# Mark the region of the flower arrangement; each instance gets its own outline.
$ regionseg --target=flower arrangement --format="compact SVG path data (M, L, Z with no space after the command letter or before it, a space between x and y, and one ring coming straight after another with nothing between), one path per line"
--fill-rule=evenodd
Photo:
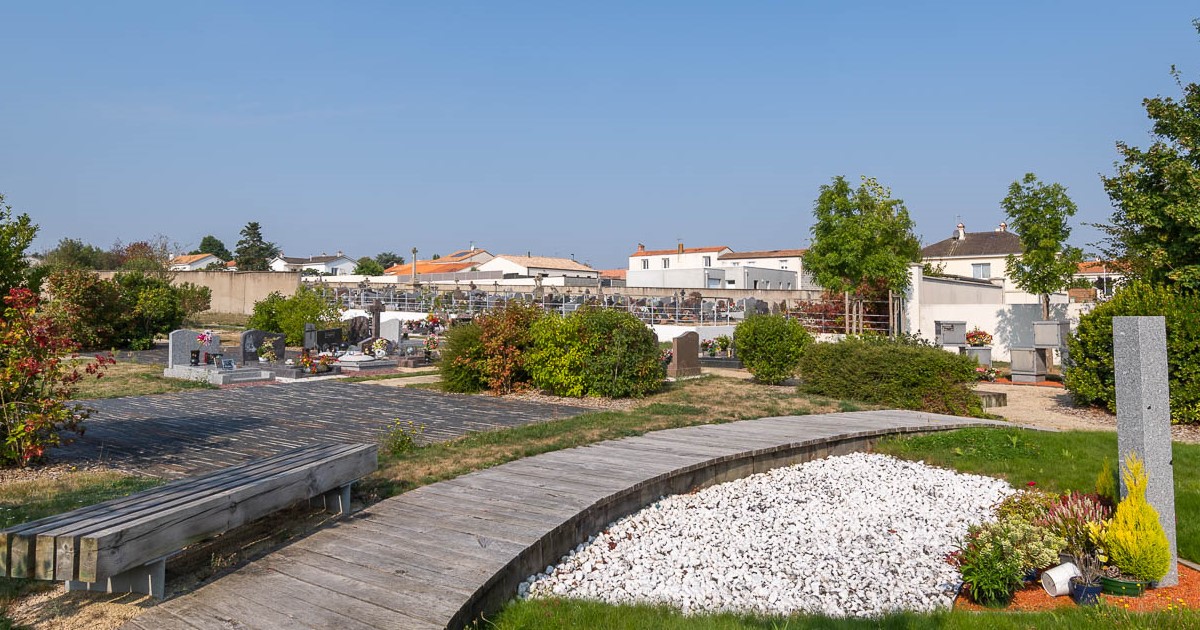
M216 334L211 330L205 330L205 331L197 335L197 340L202 346L206 346L212 343L216 338Z
M378 338L372 343L370 347L372 352L376 354L384 353L387 351L388 341L383 338Z
M260 359L267 362L275 362L278 358L275 353L273 344L267 343L265 340L258 348L257 353Z
M1078 560L1077 565L1084 561L1085 557L1094 555L1096 551L1096 542L1090 532L1091 524L1100 524L1107 520L1111 512L1096 496L1072 492L1060 497L1037 523L1061 536L1065 541L1065 550Z
M714 339L718 350L724 352L729 350L732 346L732 338L727 335L720 335Z
M977 381L981 381L994 382L998 376L998 372L995 368L988 366L979 366L975 368Z
M990 345L993 341L993 336L987 332L983 331L977 327L967 333L965 337L968 344L977 347Z
M700 350L711 355L715 354L717 345L715 339L708 339L700 341Z
M666 367L670 364L673 358L673 353L671 349L666 349L661 352L660 356L660 360L662 364Z
M439 347L440 343L438 336L434 334L431 334L426 337L424 342L426 351L430 351L431 352L435 350Z

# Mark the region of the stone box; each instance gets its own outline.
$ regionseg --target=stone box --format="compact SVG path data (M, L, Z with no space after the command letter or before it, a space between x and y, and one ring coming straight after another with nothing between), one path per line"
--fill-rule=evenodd
M1034 340L1033 345L1038 348L1056 348L1060 346L1064 346L1070 334L1070 326L1068 321L1051 320L1049 321L1033 321Z
M966 345L966 336L967 330L965 321L935 321L935 344L940 346L961 345Z

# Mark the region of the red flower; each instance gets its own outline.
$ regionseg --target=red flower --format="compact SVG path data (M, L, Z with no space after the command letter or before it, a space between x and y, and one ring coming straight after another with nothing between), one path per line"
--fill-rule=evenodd
M1026 483L1026 486L1031 487L1036 486L1036 482L1034 481L1030 481Z

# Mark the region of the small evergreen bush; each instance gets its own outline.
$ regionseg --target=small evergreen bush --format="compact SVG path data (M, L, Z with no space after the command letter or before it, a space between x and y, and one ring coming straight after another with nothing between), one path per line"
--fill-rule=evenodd
M1200 423L1200 316L1200 294L1138 282L1120 288L1112 298L1081 317L1077 331L1068 339L1069 355L1063 382L1078 404L1104 406L1115 413L1116 407L1112 317L1117 316L1164 316L1166 321L1169 384L1172 421L1176 423L1193 424Z
M494 394L506 394L526 387L531 382L527 367L527 355L532 348L531 328L534 322L543 316L543 312L532 304L519 301L510 301L501 308L479 318L477 322L481 330L484 371L488 387Z
M805 349L812 344L813 338L799 321L779 315L752 315L738 325L734 332L734 344L738 357L757 381L768 384L780 384L794 375Z
M1100 531L1101 544L1106 551L1110 562L1124 573L1140 580L1155 581L1166 575L1170 568L1170 546L1156 510L1147 502L1146 495L1148 480L1142 460L1132 452L1125 460L1121 473L1126 489L1126 496L1118 505L1112 519Z
M941 349L878 337L850 337L840 342L811 344L804 352L799 361L800 391L833 398L857 400L891 407L957 415L982 416L981 402L971 389L976 380L974 358L947 352Z
M569 396L641 397L658 390L664 376L655 333L629 313L604 309L582 308L565 317L549 315L535 321L530 329L534 347L529 355L527 365L534 385L557 395Z
M441 386L444 391L459 393L475 393L483 390L487 385L484 361L483 343L481 338L482 330L478 325L471 323L453 326L445 336L441 346L441 359L438 366L441 377Z

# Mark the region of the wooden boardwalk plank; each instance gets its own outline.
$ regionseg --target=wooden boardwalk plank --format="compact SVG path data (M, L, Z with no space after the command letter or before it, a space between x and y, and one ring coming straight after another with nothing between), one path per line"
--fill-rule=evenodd
M573 532L571 523L597 505L617 505L659 484L675 471L693 470L703 464L759 456L787 446L886 432L904 432L958 425L1004 424L912 412L854 412L788 417L681 428L530 457L422 488L378 503L336 525L317 532L191 594L160 604L125 626L132 629L169 628L192 630L214 627L228 628L335 627L360 628L443 628L466 613L505 569L542 556L523 556L537 548L546 553L559 553L555 547L542 548L551 537Z

